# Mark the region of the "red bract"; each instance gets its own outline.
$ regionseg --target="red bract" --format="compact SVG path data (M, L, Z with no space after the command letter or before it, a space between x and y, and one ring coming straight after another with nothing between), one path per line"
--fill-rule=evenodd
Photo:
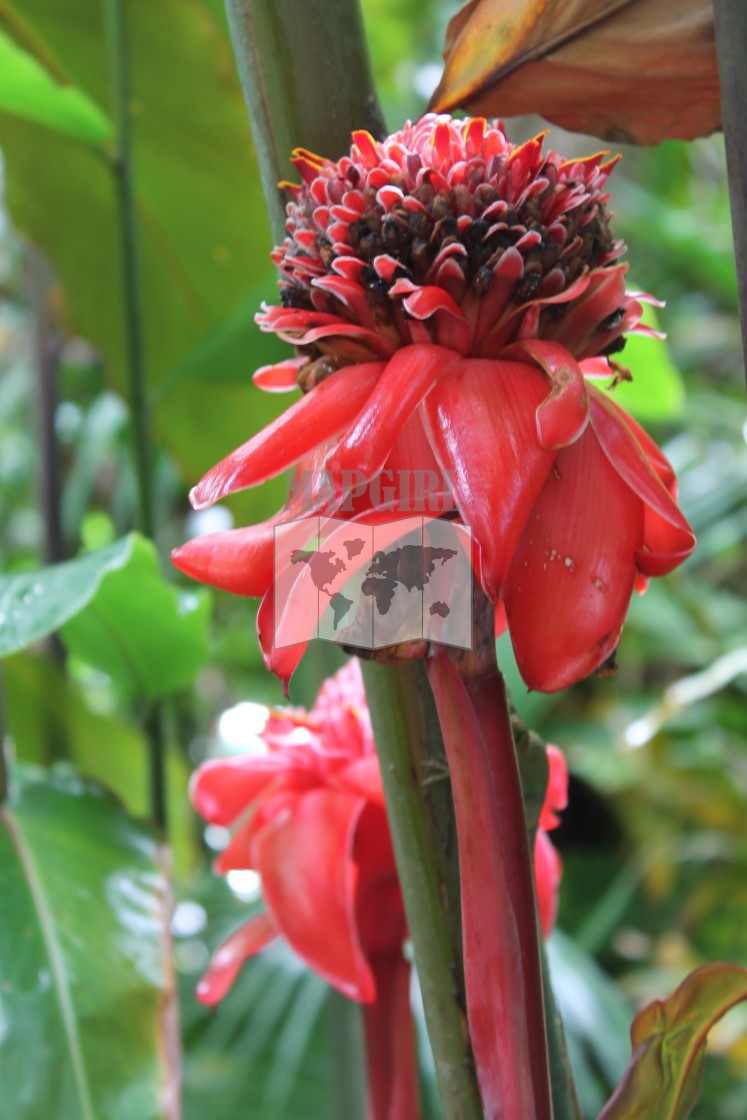
M298 709L272 713L262 734L267 753L207 762L195 775L191 793L196 808L211 823L233 828L231 841L218 860L219 871L250 867L260 872L267 911L242 927L218 950L196 994L211 1005L224 997L245 960L281 934L314 971L346 995L365 1004L364 1016L369 1072L369 1120L410 1120L419 1114L414 1040L409 1001L409 965L402 953L406 924L384 805L381 781L358 663L353 661L324 684L310 713Z
M272 255L281 272L282 306L264 309L259 325L297 347L297 358L258 372L257 384L273 391L300 385L305 395L281 417L209 472L191 494L197 508L271 477L309 457L339 480L358 470L369 480L405 468L449 473L458 514L474 530L481 584L493 602L502 601L520 669L528 686L549 692L561 688L594 671L617 646L633 588L676 567L694 548L694 537L677 504L673 470L646 433L589 380L618 372L609 355L622 348L624 332L641 331L641 296L626 292L622 242L614 241L608 225L606 181L613 165L600 155L570 162L543 151L542 136L514 148L499 126L430 115L379 143L365 132L354 133L350 156L335 163L299 150L294 161L303 183L289 188L288 237ZM174 562L189 574L237 592L268 595L271 583L271 524L198 539L177 550ZM312 512L336 513L340 502L321 497ZM365 516L372 503L363 496L351 515ZM262 644L271 658L272 636L265 624Z

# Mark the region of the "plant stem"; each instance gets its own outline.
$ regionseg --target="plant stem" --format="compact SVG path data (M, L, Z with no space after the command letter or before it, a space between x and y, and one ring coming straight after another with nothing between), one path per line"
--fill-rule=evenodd
M249 114L274 241L279 244L285 236L285 198L279 182L296 176L289 160L293 149L301 146L329 158L337 158L349 148L351 130L362 127L379 136L386 130L375 91L358 0L233 0L225 0L241 84Z
M747 5L731 0L714 0L717 50L729 184L744 359L747 368L747 64Z
M130 389L138 494L139 527L145 536L153 539L155 527L149 415L143 337L142 297L139 262L138 233L133 163L128 46L124 0L105 0L108 57L112 86L112 106L115 129L114 151L111 162L115 183L120 239L126 350Z
M553 1120L584 1120L576 1093L566 1047L564 1028L556 1003L552 987L548 960L544 944L540 939L540 946L544 992L545 1010L553 1104Z
M551 1120L552 1115L537 920L529 840L510 715L502 679L497 670L485 678L463 680L444 648L435 647L427 664L449 761L458 833L465 974L469 1027L487 1120Z
M154 494L143 326L143 311L130 107L130 84L126 13L124 0L104 0L105 8L108 57L112 87L112 107L115 124L115 145L111 164L115 185L120 241L126 352L130 393L138 498L138 525L143 534L152 540L155 535ZM164 712L157 704L145 720L149 746L150 795L151 815L162 832L166 831L165 756Z
M482 1120L483 1113L472 1061L460 987L460 952L454 936L454 924L458 919L458 898L453 897L454 883L445 881L444 862L455 855L454 839L444 835L444 821L435 816L427 796L433 783L448 788L443 768L443 748L430 701L422 663L392 667L363 660L361 664L379 757L390 825L410 933L413 944L445 1120Z

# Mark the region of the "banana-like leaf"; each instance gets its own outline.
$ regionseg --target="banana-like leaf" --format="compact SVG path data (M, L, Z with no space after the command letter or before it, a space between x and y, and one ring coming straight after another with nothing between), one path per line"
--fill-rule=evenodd
M225 383L225 366L239 364L234 336L226 337L226 351L217 348L203 378L163 382L238 308L251 290L272 297L274 289L269 233L249 129L223 13L207 0L159 0L159 4L127 4L134 174L140 250L145 359L149 384L157 399L153 420L157 435L181 465L189 484L277 411L279 402L251 388L251 371L278 356L277 342L260 333L251 320L256 306L246 312L246 330L240 339L245 371L244 382ZM115 177L109 141L85 142L7 111L0 99L0 135L8 205L15 225L44 251L54 267L63 292L55 291L53 304L65 328L90 341L103 354L108 384L128 396L127 351L123 313L120 229ZM112 107L103 4L98 0L65 0L63 15L59 0L0 0L0 30L46 73L79 91L88 106L106 117ZM282 487L271 487L260 494L256 514L264 517L280 505Z
M686 1120L695 1105L700 1088L708 1031L731 1007L747 998L747 970L733 964L720 962L705 965L693 971L668 999L650 1003L635 1017L631 1029L632 1057L621 1083L597 1120Z
M689 139L710 133L722 124L712 4L707 0L468 0L452 19L447 32L445 48L446 67L430 106L440 112L460 107L474 113L504 117L535 112L568 129L593 134L614 142L651 144L667 138Z
M4 901L0 938L0 1115L21 1120L177 1120L179 1115L178 1044L172 970L168 954L168 889L154 838L143 828L133 823L108 796L69 773L43 778L41 770L13 774L11 797L0 810L0 893Z

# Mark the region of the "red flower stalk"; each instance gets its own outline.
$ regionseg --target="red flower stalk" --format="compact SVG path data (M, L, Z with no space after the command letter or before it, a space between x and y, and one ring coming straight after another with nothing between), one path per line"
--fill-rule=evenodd
M530 688L557 690L592 672L616 649L633 589L679 565L695 546L691 530L677 506L673 469L643 430L588 379L620 373L609 357L622 347L624 332L649 330L640 323L642 294L626 293L622 243L613 239L608 223L606 181L614 163L598 155L574 161L543 151L542 135L515 148L498 125L431 115L378 143L367 132L355 132L350 155L335 163L299 149L293 161L303 182L289 189L287 238L272 256L280 271L282 306L264 309L258 322L295 347L298 356L256 373L256 384L271 391L301 387L305 394L284 415L213 468L193 490L192 503L200 509L239 489L260 483L309 456L341 481L346 470L363 472L369 481L404 467L450 475L457 512L474 531L481 584L493 602L502 602L520 670ZM242 594L271 596L273 524L300 516L292 508L265 525L193 540L175 552L175 564L194 577ZM272 661L271 608L266 606L260 636ZM311 511L334 513L341 503L320 498ZM281 656L280 672L291 671L301 654ZM365 516L372 503L363 496L351 515Z
M472 1046L486 1120L550 1120L552 1114L535 901L522 795L504 686L498 675L465 682L443 648L427 659L427 667L441 725L452 783L457 829L467 1012ZM541 928L547 937L555 921L561 862L545 831L558 825L557 813L567 802L567 769L558 748L548 747L549 778L534 847L534 875Z
M267 912L250 920L220 947L198 988L198 999L213 1005L225 996L244 962L281 934L314 971L347 996L363 1003L369 1071L369 1116L391 1120L410 1120L417 1115L417 1081L409 995L409 966L402 953L406 924L384 805L382 785L358 663L352 661L322 686L312 711L293 709L271 713L262 735L267 752L206 762L196 773L192 787L193 803L207 821L233 830L231 841L216 863L220 872L249 867L260 872ZM560 866L538 858L540 843L555 852L546 835L537 832L537 891L545 930L549 933L556 909ZM559 755L551 770L543 815L564 805L565 772ZM543 816L543 827L554 828L558 817Z

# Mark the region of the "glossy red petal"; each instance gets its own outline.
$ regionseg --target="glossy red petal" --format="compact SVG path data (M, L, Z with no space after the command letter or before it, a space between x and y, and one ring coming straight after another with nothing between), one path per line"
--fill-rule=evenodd
M191 540L173 550L171 558L174 565L182 572L196 580L235 594L256 597L263 595L272 582L273 568L273 541L275 528L291 517L285 510L278 515L254 526L202 535Z
M553 455L540 447L536 432L535 411L547 395L545 377L535 368L523 363L465 359L436 385L424 402L426 427L432 447L443 467L451 471L457 506L480 546L484 588L493 601L498 598L516 543L553 462Z
M308 646L307 641L275 649L275 607L273 590L271 586L264 596L257 613L256 628L264 662L269 671L275 674L282 683L284 693L287 699L290 680L298 666Z
M418 320L424 321L433 317L436 328L436 335L439 345L464 353L468 352L471 341L472 328L461 309L449 293L440 287L430 285L418 288L404 300L404 306L409 315Z
M352 422L375 385L384 367L381 362L371 362L340 369L314 388L268 426L209 471L192 491L190 498L195 509L202 509L231 493L255 485L273 477L295 463L326 439L340 431Z
M368 480L381 471L396 439L408 419L437 380L460 357L455 352L429 343L404 347L389 361L355 422L336 450L330 454L330 466L334 471L359 469Z
M363 1002L374 999L375 985L370 966L360 946L355 919L355 896L357 872L351 855L356 826L365 802L359 798L324 789L311 791L299 800L294 811L273 819L255 840L254 848L263 885L263 894L272 919L289 943L313 970L348 997Z
M541 366L552 383L552 390L538 408L536 414L537 433L541 446L549 451L569 445L579 438L589 421L589 396L583 374L577 362L565 348L555 343L532 338L516 344L516 349L522 350Z
M595 436L591 426L572 447L558 452L555 464L525 526L504 587L504 600L512 641L521 675L529 687L549 693L565 687L592 673L612 652L618 643L636 577L636 552L640 549L644 530L644 508L641 500L613 468Z
M206 972L198 984L195 993L198 1000L211 1007L222 1000L233 984L244 962L249 958L262 950L279 935L268 915L260 914L241 927L224 942L215 953Z
M690 555L695 546L695 537L689 524L670 494L669 490L635 436L626 414L607 396L590 385L591 422L600 445L615 469L646 506L646 522L642 548L637 557L640 570L646 575L661 576L671 571ZM664 474L665 470L661 456L656 459L658 470Z

